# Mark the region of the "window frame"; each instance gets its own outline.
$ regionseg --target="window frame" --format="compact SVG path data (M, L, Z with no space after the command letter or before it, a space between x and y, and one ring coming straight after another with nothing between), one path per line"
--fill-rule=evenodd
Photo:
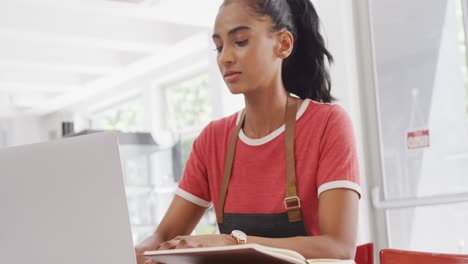
M465 54L466 66L467 68L468 66L468 1L466 0L458 0L461 5L463 27L465 44L465 48L467 51ZM465 122L468 128L468 90L465 86L465 111L466 115ZM465 76L465 78L468 78L468 76Z

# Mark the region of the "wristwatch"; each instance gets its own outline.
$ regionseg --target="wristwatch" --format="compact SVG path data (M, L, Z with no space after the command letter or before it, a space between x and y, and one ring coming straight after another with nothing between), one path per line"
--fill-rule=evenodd
M243 232L239 230L234 230L231 232L231 236L237 240L237 244L246 244L247 242L247 235Z

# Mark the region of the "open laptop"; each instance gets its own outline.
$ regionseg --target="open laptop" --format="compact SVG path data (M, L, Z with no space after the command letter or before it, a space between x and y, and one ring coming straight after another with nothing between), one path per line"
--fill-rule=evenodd
M113 133L106 132L31 145L0 149L0 264L34 263L39 264L100 264L104 263L121 264L136 264L132 241L117 138Z

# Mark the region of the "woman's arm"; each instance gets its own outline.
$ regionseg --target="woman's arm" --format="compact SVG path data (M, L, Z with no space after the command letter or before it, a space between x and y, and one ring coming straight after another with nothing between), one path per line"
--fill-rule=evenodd
M356 244L358 215L358 205L359 199L358 195L355 191L347 189L334 189L323 192L320 196L319 207L320 236L281 238L269 238L248 236L247 243L255 243L267 246L290 249L298 252L308 259L317 258L352 259L354 258ZM237 242L228 235L202 235L200 236L180 236L161 244L159 249L169 249L193 247L203 247L231 245Z
M143 254L145 251L156 250L161 243L172 239L178 236L190 235L193 230L205 212L206 208L199 206L184 199L176 195L173 200L164 217L154 233L149 237L138 245L137 245L135 249L137 257L137 264L143 264Z

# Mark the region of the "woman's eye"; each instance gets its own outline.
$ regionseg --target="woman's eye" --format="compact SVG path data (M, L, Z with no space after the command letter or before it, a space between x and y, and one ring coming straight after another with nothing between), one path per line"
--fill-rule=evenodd
M236 45L242 47L248 44L248 40L243 40L245 41L239 41L235 42ZM221 53L223 48L223 46L219 47L216 47L215 50L216 51L219 53Z
M236 44L236 45L240 46L244 46L248 44L248 40L246 40L242 41L235 42Z

